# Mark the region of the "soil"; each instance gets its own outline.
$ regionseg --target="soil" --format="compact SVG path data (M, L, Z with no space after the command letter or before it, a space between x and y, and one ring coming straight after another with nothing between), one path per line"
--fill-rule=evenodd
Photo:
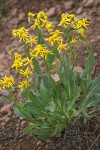
M54 22L58 23L60 19L60 14L67 12L76 14L80 18L86 17L89 20L90 24L86 33L89 44L94 43L94 48L93 48L95 59L95 63L92 72L93 78L97 77L100 73L100 51L99 46L100 48L100 4L99 0L79 0L81 1L75 0L76 1L70 0L37 0L31 0L33 1L24 0L20 1L16 0L7 0L4 5L0 3L0 41L0 78L5 74L9 75L13 73L12 69L10 69L11 64L12 60L11 56L8 57L7 53L12 47L18 49L21 53L23 46L14 39L11 34L12 29L16 29L22 26L29 27L27 23L27 14L29 11L35 13L39 12L41 10L45 11ZM91 120L86 124L84 124L82 118L78 119L77 121L73 121L62 133L62 136L59 138L55 138L45 141L41 141L36 138L32 134L26 135L22 134L22 130L27 124L27 122L21 118L16 117L13 112L12 108L12 104L10 102L8 98L7 100L8 95L7 91L2 91L4 92L0 92L0 150L99 150L100 148L100 111L96 112ZM79 45L78 59L77 64L78 67L84 68L84 63L86 59L87 52L83 45ZM17 99L21 101L22 99L19 92ZM18 77L16 74L16 80ZM3 98L5 95L6 99Z

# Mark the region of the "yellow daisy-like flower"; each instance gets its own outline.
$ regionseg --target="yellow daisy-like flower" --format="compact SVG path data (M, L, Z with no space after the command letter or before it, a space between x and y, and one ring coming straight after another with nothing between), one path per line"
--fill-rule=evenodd
M29 87L30 85L28 81L27 80L23 80L25 81L20 82L18 86L22 91L23 89Z
M61 25L65 27L66 29L67 25L68 25L75 19L75 15L74 14L70 14L66 13L68 14L63 14L62 13L61 20L58 26L62 26Z
M46 20L45 22L45 26L49 33L50 33L54 30L53 29L52 23Z
M76 35L75 39L73 36L71 41L70 44L73 44L77 42L77 38L78 38Z
M21 41L26 42L28 40L29 34L28 36L28 31L29 30L25 29L25 27L22 27L17 30L14 29L12 32L13 36L15 37L19 37L19 43Z
M67 44L63 44L62 41L61 42L58 47L57 49L59 52L60 54L61 50L66 50L66 48Z
M58 30L54 30L56 31L51 33L52 35L48 38L45 40L49 41L52 46L57 43L57 44L60 43L61 43L62 39L61 33L63 33Z
M37 15L36 19L34 19L34 24L32 25L33 29L37 28L41 29L45 24L45 22L47 18L46 12L45 14L43 11L40 11Z
M28 14L28 22L30 22L32 17L34 17L36 14L31 13L30 11Z
M26 78L29 78L29 75L33 74L32 73L28 67L27 67L25 71L21 69L20 72L20 74L24 75Z
M12 75L9 77L8 77L5 75L2 80L1 82L3 90L4 88L8 88L15 84L14 79L12 76Z
M33 58L30 59L27 57L23 59L24 65L25 66L29 64L31 67L32 68L34 68L33 61L32 62Z
M33 38L32 37L30 34L29 40L25 43L27 44L28 42L31 48L32 46L32 45L37 43L37 36Z
M48 54L53 54L52 51L46 49L44 45L38 44L36 48L32 50L31 49L30 56L32 57L36 57L40 56L45 59L46 59Z

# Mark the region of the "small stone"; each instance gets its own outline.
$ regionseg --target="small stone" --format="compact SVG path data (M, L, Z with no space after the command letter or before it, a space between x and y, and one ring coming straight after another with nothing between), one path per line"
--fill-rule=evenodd
M6 123L5 122L1 122L0 125L2 127L6 125Z
M84 6L87 7L92 7L90 6L95 5L92 3L96 2L93 0L88 0Z
M11 111L12 106L11 102L10 104L4 105L2 108L1 106L0 113L5 114L5 113L9 113L9 111Z
M7 124L9 122L11 118L10 118L6 116L5 115L4 120Z
M76 12L76 14L78 14L82 13L82 7L79 7Z
M81 73L83 71L82 67L77 66L73 68L75 69L74 70L77 72Z
M41 143L41 141L37 141L36 145L37 144L38 147Z
M18 20L19 18L19 21L23 20L25 16L25 13L19 13Z
M52 77L55 82L58 82L60 79L58 75L59 74L54 74Z
M74 1L67 1L69 2L64 2L64 6L66 10L67 10L71 9L74 3L72 2Z
M96 57L98 55L95 51L94 53L94 57Z
M46 13L48 17L51 17L55 15L55 11L56 9L57 8L53 7L49 9Z
M21 122L21 126L23 126L26 122L27 121L23 120Z
M11 11L11 16L13 17L17 15L17 8L13 8Z

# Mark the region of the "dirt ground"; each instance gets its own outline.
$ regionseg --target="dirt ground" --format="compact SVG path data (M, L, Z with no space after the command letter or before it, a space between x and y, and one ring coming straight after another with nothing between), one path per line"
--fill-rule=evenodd
M5 0L5 5L0 3L0 79L4 74L8 75L14 73L10 67L12 62L11 57L8 57L8 51L12 48L17 48L20 53L24 47L14 39L11 34L12 29L16 29L22 26L29 27L29 25L27 22L27 14L29 11L33 13L39 12L41 10L46 11L51 20L57 23L59 22L61 14L67 12L76 14L80 18L86 17L89 20L90 24L86 33L89 44L94 43L94 48L93 48L95 59L95 64L92 71L92 74L94 78L100 74L100 48L99 50L100 44L100 0L30 0L32 1L26 0ZM82 118L73 123L67 127L60 138L56 138L45 141L41 141L37 139L31 134L25 136L22 132L22 130L28 123L24 120L15 116L12 109L12 105L7 98L8 94L6 90L0 93L0 150L100 150L100 112L96 112L91 120L87 124L83 124ZM78 59L77 64L78 67L84 68L84 63L86 59L87 52L83 45L79 45ZM18 98L19 102L21 99L20 94L19 92ZM3 98L5 95L6 99ZM2 12L1 10L2 7Z

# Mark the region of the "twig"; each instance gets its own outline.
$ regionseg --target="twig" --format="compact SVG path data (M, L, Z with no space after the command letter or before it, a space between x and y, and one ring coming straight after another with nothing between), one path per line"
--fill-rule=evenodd
M90 148L87 150L90 150L93 146L97 140L99 138L100 134L99 134L92 144Z

